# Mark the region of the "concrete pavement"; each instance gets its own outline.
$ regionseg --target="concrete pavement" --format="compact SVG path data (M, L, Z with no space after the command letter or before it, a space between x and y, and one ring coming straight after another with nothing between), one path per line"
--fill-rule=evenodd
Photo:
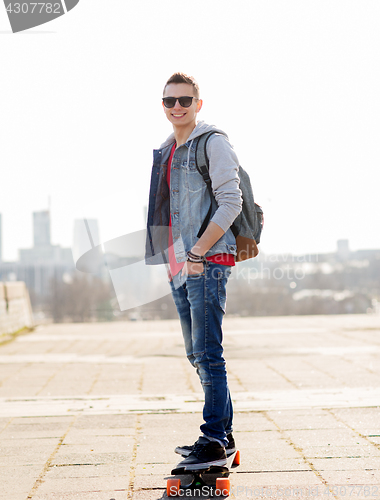
M172 452L176 445L192 443L198 437L201 420L202 392L196 375L185 358L178 320L157 322L141 322L46 325L0 346L0 500L54 500L73 499L90 500L165 499L166 479L180 458ZM230 498L380 498L380 317L369 315L256 318L225 318L225 349L231 390L235 407L235 438L242 455L242 464L231 473L232 490Z

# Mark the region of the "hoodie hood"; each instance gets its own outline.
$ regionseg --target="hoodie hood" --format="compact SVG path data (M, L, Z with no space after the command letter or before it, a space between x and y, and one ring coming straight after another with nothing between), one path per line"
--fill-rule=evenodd
M193 140L198 137L208 132L212 131L217 132L223 134L227 136L223 131L219 129L214 125L208 125L203 121L199 121L186 142ZM160 147L159 149L162 149L174 143L176 139L173 132Z

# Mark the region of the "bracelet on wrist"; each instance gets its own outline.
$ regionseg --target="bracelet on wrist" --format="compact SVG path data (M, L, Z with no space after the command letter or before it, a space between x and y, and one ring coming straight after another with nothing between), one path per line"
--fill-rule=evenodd
M201 263L206 261L204 260L206 260L204 256L200 256L195 254L190 251L188 251L187 254L187 259L189 262L196 263Z
M193 253L191 250L187 252L188 254L189 255L194 258L203 258L203 256Z

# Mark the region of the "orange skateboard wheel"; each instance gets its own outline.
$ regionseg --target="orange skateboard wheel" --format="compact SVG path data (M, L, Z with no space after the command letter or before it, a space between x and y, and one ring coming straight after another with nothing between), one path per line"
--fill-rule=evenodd
M225 496L229 496L230 490L230 482L229 478L217 478L216 481L216 492L218 495Z
M233 465L240 465L240 452L238 449L235 454L235 456L233 460Z
M168 479L167 482L167 495L168 497L173 496L178 496L179 491L180 487L180 479Z

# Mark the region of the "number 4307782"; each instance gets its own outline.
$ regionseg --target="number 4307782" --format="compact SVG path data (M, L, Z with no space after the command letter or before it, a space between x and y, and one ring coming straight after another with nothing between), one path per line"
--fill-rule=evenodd
M29 13L33 14L34 13L40 13L44 12L48 14L61 14L61 3L48 3L42 2L44 3L14 3L13 6L10 2L6 8L7 12L17 14L22 13L26 14Z

